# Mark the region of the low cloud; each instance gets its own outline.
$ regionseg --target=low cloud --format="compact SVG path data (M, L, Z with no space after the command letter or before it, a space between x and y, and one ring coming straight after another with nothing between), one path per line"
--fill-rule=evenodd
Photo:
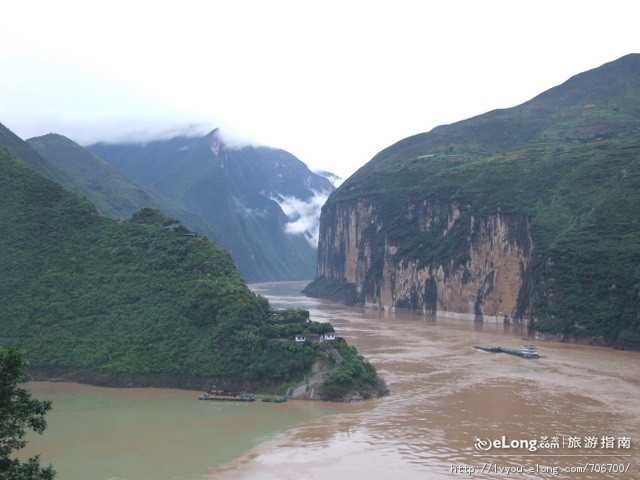
M331 172L330 172L323 170L316 170L313 172L327 179L335 187L333 188L338 188L344 181L345 180L341 177Z
M307 240L314 248L317 247L319 236L319 224L321 208L326 201L329 195L327 192L314 192L312 197L307 201L291 196L280 196L272 198L278 204L289 220L285 227L285 232L292 235L304 235Z
M256 141L237 129L224 125L218 129L218 134L226 147L233 149L241 149L248 146L257 147L266 146Z
M122 143L143 144L158 140L168 139L180 136L192 137L196 137L204 135L213 129L210 124L198 123L184 124L172 126L162 121L144 120L137 121L119 120L114 119L95 126L90 132L80 133L80 138L76 135L74 139L80 143L87 145L98 142L107 143ZM135 125L139 127L132 127Z

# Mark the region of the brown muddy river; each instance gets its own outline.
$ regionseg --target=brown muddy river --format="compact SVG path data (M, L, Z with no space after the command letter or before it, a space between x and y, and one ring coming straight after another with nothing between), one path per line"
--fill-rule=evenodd
M518 347L525 342L519 332L506 331L496 324L479 325L464 320L440 319L434 322L408 313L385 314L374 310L348 307L303 297L298 294L300 283L254 285L255 290L268 296L274 305L310 308L313 319L331 321L339 334L358 347L376 366L388 383L393 394L384 399L339 407L339 414L324 416L292 429L214 474L212 478L237 479L288 479L301 478L337 480L358 478L375 479L506 478L640 478L640 456L633 441L640 442L640 353L547 342L537 342L542 358L536 361L478 351L472 345L489 344ZM567 448L570 436L584 441L584 437L611 437L625 445L625 437L631 438L631 448L575 448L539 449L534 452L524 449L494 449L484 453L474 448L474 438L499 439L504 435L507 441L563 437ZM513 468L509 476L498 468ZM571 472L584 467L588 472Z
M276 307L308 307L314 320L331 321L339 334L355 345L374 363L391 388L390 397L350 405L296 402L280 405L228 405L211 407L207 402L193 402L193 392L107 389L69 385L33 384L37 396L58 399L58 407L52 412L49 431L29 447L29 453L43 452L44 458L57 464L61 479L127 479L131 480L198 479L341 479L556 478L569 479L640 478L640 353L548 342L535 342L544 358L533 360L475 350L474 345L497 345L517 347L526 342L520 334L494 324L479 325L463 320L439 318L436 322L410 313L387 314L369 309L348 307L300 296L301 282L252 285L255 290L267 296ZM513 448L476 449L476 440L501 443L521 442Z

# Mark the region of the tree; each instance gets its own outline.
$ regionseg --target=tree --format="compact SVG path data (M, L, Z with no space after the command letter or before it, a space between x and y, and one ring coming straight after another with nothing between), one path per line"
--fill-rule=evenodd
M26 443L25 437L27 430L32 430L40 434L45 430L46 426L45 414L51 409L51 402L33 399L28 391L18 386L26 380L26 361L21 353L14 349L0 349L0 480L52 480L55 476L54 470L50 467L41 467L37 456L22 462L13 458L13 454L24 447Z

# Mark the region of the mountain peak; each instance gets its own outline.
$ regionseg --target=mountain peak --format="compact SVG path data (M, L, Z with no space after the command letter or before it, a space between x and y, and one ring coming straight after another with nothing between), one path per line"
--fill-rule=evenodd
M216 157L225 146L225 144L221 137L220 128L215 128L204 137L207 141L210 149Z
M72 140L64 135L53 132L48 133L40 136L32 137L26 140L28 143L39 142L41 141L46 142L58 142L66 144L73 147L82 148L82 147Z
M217 127L213 129L210 132L205 135L205 138L219 138L220 136L220 129Z

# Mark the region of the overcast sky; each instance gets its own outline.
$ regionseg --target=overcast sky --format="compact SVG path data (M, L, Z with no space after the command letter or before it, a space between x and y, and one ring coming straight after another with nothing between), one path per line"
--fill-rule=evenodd
M83 143L127 137L146 137L188 125L221 126L237 138L287 149L312 166L347 175L369 160L376 152L401 138L493 109L518 104L577 73L640 49L640 2L628 1L403 1L376 2L282 1L169 2L63 1L34 2L3 2L0 35L0 121L24 137L56 131Z

